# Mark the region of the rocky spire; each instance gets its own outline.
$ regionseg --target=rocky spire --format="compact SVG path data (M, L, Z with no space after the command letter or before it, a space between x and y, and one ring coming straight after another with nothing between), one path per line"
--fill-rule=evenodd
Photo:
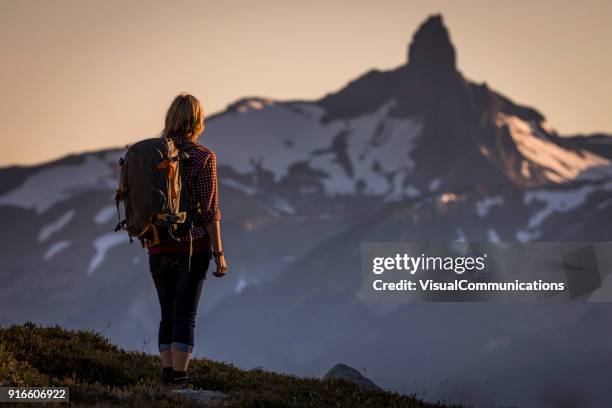
M409 47L408 58L409 67L416 71L433 74L446 74L456 72L456 60L454 48L450 41L449 35L447 30L443 23L442 16L438 14L430 16L419 28L415 34Z

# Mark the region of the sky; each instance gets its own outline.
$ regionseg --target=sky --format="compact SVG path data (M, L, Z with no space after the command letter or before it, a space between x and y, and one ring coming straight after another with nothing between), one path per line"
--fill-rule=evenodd
M406 63L407 45L418 27L431 13L442 13L456 50L459 70L470 79L487 84L517 102L536 107L561 134L612 132L612 25L612 2L608 0L585 0L580 2L463 0L397 1L326 0L188 1L0 0L0 135L4 145L0 152L0 166L45 162L68 154L119 146L160 133L166 108L177 93L190 91L200 99L208 115L223 111L227 105L245 96L262 96L278 100L317 99L339 88L370 69L390 69Z

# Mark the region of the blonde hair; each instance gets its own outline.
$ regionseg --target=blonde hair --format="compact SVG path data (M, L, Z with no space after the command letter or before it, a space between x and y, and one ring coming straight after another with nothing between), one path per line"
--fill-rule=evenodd
M167 137L172 138L178 136L178 137L197 138L204 129L204 112L199 100L194 95L182 93L176 96L167 111L165 119L165 126L161 134L162 137Z

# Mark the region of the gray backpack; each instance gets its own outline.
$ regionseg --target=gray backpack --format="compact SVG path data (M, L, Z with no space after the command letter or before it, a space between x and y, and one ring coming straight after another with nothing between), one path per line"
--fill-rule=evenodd
M189 159L188 149L197 146L191 142L177 147L172 139L158 137L143 140L127 147L127 153L119 160L120 172L119 183L115 198L119 221L114 231L126 230L130 238L135 237L147 248L168 240L179 241L186 238L189 234L192 222L184 191L189 187L182 183L185 160ZM125 219L121 220L119 204L123 202Z

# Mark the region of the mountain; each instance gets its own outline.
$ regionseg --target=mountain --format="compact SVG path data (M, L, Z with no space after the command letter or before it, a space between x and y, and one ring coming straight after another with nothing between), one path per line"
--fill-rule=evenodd
M375 304L360 300L359 250L361 241L439 240L502 241L609 241L612 236L612 195L610 135L560 136L537 110L517 104L485 85L468 80L457 68L455 50L441 16L431 16L419 27L408 49L407 63L388 71L373 70L317 101L278 101L255 97L242 99L208 120L201 142L213 149L218 158L224 244L231 270L224 279L207 278L201 303L195 352L246 367L257 367L303 375L321 376L337 360L367 371L367 376L382 387L415 394L420 398L485 406L558 407L558 401L576 401L572 406L600 406L612 396L604 379L612 366L611 309L608 304ZM41 166L13 167L0 170L3 251L0 296L0 321L54 323L70 328L97 328L123 346L154 352L159 308L147 264L146 253L112 230L117 221L113 198L117 174L116 164L124 148L73 155Z

